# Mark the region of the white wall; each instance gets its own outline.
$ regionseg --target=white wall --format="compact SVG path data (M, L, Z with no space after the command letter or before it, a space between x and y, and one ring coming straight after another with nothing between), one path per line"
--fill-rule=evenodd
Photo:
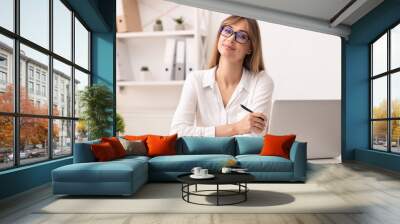
M262 40L262 47L264 59L267 71L273 79L275 84L273 99L341 99L341 41L339 37L296 28L259 21ZM209 47L209 53L213 46L218 28L222 20L230 15L214 12L212 14L212 30Z

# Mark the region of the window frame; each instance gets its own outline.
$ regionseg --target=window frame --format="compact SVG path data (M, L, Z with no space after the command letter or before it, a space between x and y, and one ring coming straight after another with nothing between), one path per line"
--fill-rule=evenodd
M392 76L399 72L400 72L400 67L391 69L391 50L392 52L391 43L391 33L392 29L400 25L400 21L397 21L388 28L369 43L368 42L369 52L369 100L369 150L384 152L394 154L400 154L400 152L392 152L392 135L391 137L392 130L392 121L400 120L400 117L392 117L392 110L391 112L392 102L391 95L392 89L391 82ZM388 79L386 81L387 91L386 95L387 99L387 111L386 118L373 118L373 83L374 79L385 77ZM386 34L387 36L387 50L386 54L387 60L386 71L382 73L378 74L374 76L373 71L373 44ZM386 151L374 148L373 123L375 121L386 121L387 130L386 133L387 136L386 141Z
M0 115L5 117L10 116L13 120L13 152L14 156L13 166L0 168L0 172L25 166L46 162L52 160L56 160L72 156L74 152L75 134L76 121L80 118L75 116L75 109L72 105L70 116L59 116L53 115L53 63L54 59L71 67L71 90L72 94L71 105L75 104L75 90L74 86L75 78L75 69L87 74L89 78L88 86L92 86L91 51L92 47L91 43L92 31L83 20L72 8L65 0L59 0L71 13L70 24L71 22L71 58L68 59L54 52L53 35L54 30L53 27L54 20L53 15L53 0L48 0L49 6L49 45L48 49L27 39L20 35L20 0L14 0L13 3L14 16L13 20L14 32L0 26L0 34L13 40L13 62L11 71L14 79L14 99L13 112L4 112L0 111ZM48 65L48 81L45 88L48 93L44 93L48 96L48 107L50 111L45 115L20 113L20 106L20 47L21 43L22 44L48 56L49 60ZM20 139L20 119L25 117L30 118L43 118L47 119L48 125L47 147L48 153L47 158L36 162L21 164L20 157L19 143ZM57 156L53 155L54 149L53 144L53 123L58 120L71 121L71 153L67 155ZM75 63L75 18L81 23L88 32L88 70ZM39 78L36 83L36 68L33 71L33 84L41 83L41 71ZM27 71L26 78L27 83L30 79L30 75Z

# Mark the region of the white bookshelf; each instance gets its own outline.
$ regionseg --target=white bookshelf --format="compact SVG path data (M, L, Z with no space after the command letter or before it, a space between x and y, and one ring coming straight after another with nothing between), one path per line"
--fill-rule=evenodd
M195 35L195 31L193 30L184 30L182 31L161 31L141 32L133 32L121 33L117 33L117 39L121 40L125 39L144 38L154 37L157 38L176 37L194 37Z
M168 86L181 86L184 84L184 80L172 80L170 81L119 81L117 84L117 86L122 87L131 87L129 86L136 87L142 87L140 86L147 87Z
M183 86L185 80L170 80L170 77L163 77L164 71L165 49L168 38L182 39L193 38L195 43L192 50L195 57L195 63L194 70L205 68L207 48L207 35L209 31L210 15L209 11L176 4L168 1L160 0L137 0L142 24L143 32L137 32L117 33L117 111L124 118L126 126L126 134L144 134L148 133L166 135L168 134L171 121L179 100ZM171 18L184 17L186 29L177 31L175 29L175 23ZM163 22L164 31L153 31L153 25L156 18L160 18ZM140 73L140 66L147 66L152 74L144 79ZM118 76L123 79L119 81ZM137 78L142 77L142 80Z
M122 82L120 86L130 87L147 86L163 86L168 85L175 86L183 83L183 80L170 80L170 77L165 77L164 66L165 49L168 38L180 39L193 38L195 43L191 50L195 58L195 63L192 64L193 70L204 69L205 66L207 46L207 33L209 32L210 14L207 10L200 9L161 0L138 0L139 10L140 16L142 23L143 32L135 32L117 33L117 83ZM175 23L172 19L182 16L185 22L185 30L175 30ZM156 18L163 20L163 31L153 31L153 26ZM145 78L145 81L141 79L140 70L142 66L148 67L150 71L150 76Z

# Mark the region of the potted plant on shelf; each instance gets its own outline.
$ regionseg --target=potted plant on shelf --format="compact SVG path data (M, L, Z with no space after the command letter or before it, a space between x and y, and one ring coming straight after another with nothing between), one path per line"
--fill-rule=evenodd
M150 80L151 73L148 67L146 66L142 66L140 70L139 77L138 76L138 81L143 81Z
M182 17L174 18L175 23L176 21L175 30L183 30L185 29L183 17L181 16Z
M156 19L155 24L153 26L153 31L163 31L163 27L162 20L160 19Z
M113 112L113 95L109 88L102 84L94 84L93 86L87 87L81 92L79 94L79 105L82 110L81 119L83 119L84 123L87 128L87 134L88 140L93 140L98 138L111 136L111 132Z

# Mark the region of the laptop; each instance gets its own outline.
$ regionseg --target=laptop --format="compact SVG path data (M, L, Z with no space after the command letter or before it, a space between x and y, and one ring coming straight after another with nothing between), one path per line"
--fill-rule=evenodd
M296 134L296 141L307 142L307 158L310 159L335 158L341 155L341 100L274 100L271 113L271 118L269 121L269 134L277 135Z

